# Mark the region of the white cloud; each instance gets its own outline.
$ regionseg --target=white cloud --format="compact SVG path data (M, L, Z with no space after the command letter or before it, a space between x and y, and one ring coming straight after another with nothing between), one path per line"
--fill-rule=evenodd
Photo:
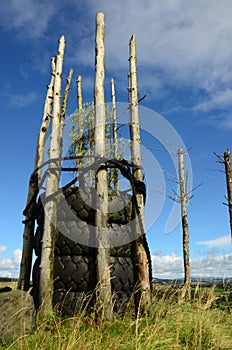
M19 249L15 249L14 252L14 256L10 258L5 258L0 256L0 276L3 277L12 277L17 278L19 273L19 267L21 260L22 251Z
M7 96L9 105L10 105L16 108L22 108L27 106L31 104L37 100L38 98L38 96L36 92L29 92L25 94L16 94L8 93Z
M231 277L232 275L231 269L232 259L232 253L226 253L228 254L218 255L214 256L214 255L197 259L192 259L191 264L191 273L193 276L212 277Z
M183 275L183 267L182 258L173 253L174 254L163 256L152 255L152 264L153 276L157 277L168 278L182 277Z
M191 259L191 275L195 277L231 277L232 275L231 269L232 259L232 252L227 254L219 255L215 256L213 254L206 257L203 257ZM152 255L152 266L153 276L159 278L183 278L184 276L183 258L174 254L164 256L160 256Z
M226 246L231 245L231 235L224 235L226 236L222 236L213 240L203 241L197 242L198 245L205 245L209 247L211 247Z
M19 249L15 249L14 252L14 259L15 263L20 264L22 255L22 250L18 248Z
M9 0L2 3L0 9L0 18L1 26L7 30L11 29L15 29L19 35L28 37L32 38L37 37L43 35L48 26L49 22L56 11L56 7L54 2L41 0Z
M102 0L97 3L90 3L92 15L99 10L103 10L105 14L106 30L106 45L108 62L115 70L128 68L128 42L131 34L135 33L137 38L138 65L146 68L146 77L143 79L149 81L150 86L159 84L164 86L167 84L182 87L188 86L204 90L215 99L212 103L218 105L225 103L228 105L228 92L227 88L232 82L232 48L231 44L232 38L232 16L230 0L223 0L219 2L215 0L191 1L180 0L152 1L148 0L144 2L137 0L106 2ZM219 97L220 90L224 96ZM206 108L210 109L210 103Z
M2 252L6 250L8 248L6 246L0 245L0 252Z
M90 67L94 64L94 24L96 12L103 11L105 15L106 68L119 77L123 70L125 79L124 89L126 89L129 50L128 45L131 35L135 32L137 40L137 53L139 72L143 72L139 78L140 89L149 93L148 98L152 96L167 98L168 91L167 87L173 86L181 88L188 87L206 92L206 99L197 104L198 110L208 111L214 108L226 108L231 107L232 63L232 13L230 0L201 0L196 1L176 0L156 1L146 0L142 2L138 0L118 0L114 2L83 0L76 1L72 0L52 2L48 0L9 0L0 5L0 23L6 29L13 29L26 37L44 37L49 31L49 37L52 41L55 35L60 35L56 28L61 28L70 37L67 43L71 48L65 57L71 62Z
M209 96L209 99L205 99L202 103L201 101L196 107L195 105L195 110L199 110L205 112L203 111L208 111L212 109L217 109L228 108L232 107L232 89L228 88L224 89L226 90L221 91L217 91L211 96Z
M229 128L230 130L232 127L232 115L231 114L223 116L223 119L217 121L217 126L218 124L227 129Z

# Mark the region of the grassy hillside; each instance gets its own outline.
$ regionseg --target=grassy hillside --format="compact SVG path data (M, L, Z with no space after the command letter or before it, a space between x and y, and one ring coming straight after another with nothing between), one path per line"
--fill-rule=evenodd
M51 314L46 320L39 320L36 332L32 334L20 338L6 347L0 347L0 349L37 349L76 350L80 349L91 350L107 349L114 350L150 350L157 349L172 350L177 349L181 350L185 349L202 350L202 349L219 350L232 349L232 319L231 315L232 305L229 300L220 301L217 297L219 294L219 289L215 294L215 288L200 288L196 287L193 291L193 300L190 302L180 302L180 289L167 286L160 286L156 285L154 289L152 307L149 314L139 318L135 318L130 307L124 317L116 317L110 322L96 321L93 315L87 316L83 314L76 317L63 319Z

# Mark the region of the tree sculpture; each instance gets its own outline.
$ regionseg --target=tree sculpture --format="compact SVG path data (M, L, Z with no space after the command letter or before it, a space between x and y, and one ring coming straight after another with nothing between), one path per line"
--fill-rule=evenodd
M46 101L42 131L46 134L50 117L52 117L52 126L50 138L49 159L45 164L43 159L36 163L33 175L37 177L40 185L46 180L46 191L37 199L39 185L28 195L25 226L31 220L30 227L24 226L28 233L24 235L23 255L18 289L29 289L29 277L31 273L32 244L37 256L33 269L33 295L37 309L45 316L55 308L68 315L72 314L80 308L82 298L94 293L94 299L98 304L101 316L109 321L117 305L123 310L134 292L137 310L144 310L151 305L151 261L145 233L144 216L145 188L143 181L140 148L140 132L138 108L138 87L137 80L135 36L131 38L130 47L129 99L131 148L131 161L119 160L114 80L111 81L113 125L113 146L112 159L106 159L107 140L106 119L104 88L105 73L104 68L104 16L101 12L96 15L96 43L94 101L93 109L86 117L90 116L91 123L87 132L85 128L85 110L82 100L82 78L78 76L77 84L78 90L78 119L77 123L79 136L71 135L73 142L72 155L62 157L62 141L67 102L73 70L71 69L68 77L63 100L61 105L62 81L62 70L64 58L65 38L61 37L57 56L53 66L53 74ZM60 172L71 170L63 167L62 160L74 159L76 177L69 183L62 187L60 183ZM118 180L119 174L127 179L131 186L131 195L121 191ZM128 238L125 243L113 244L116 237ZM91 160L88 164L82 159L86 151ZM38 153L44 152L44 140L43 145L36 149ZM42 169L45 165L48 167L41 179ZM37 223L36 232L34 236L35 218ZM113 182L111 177L113 169Z

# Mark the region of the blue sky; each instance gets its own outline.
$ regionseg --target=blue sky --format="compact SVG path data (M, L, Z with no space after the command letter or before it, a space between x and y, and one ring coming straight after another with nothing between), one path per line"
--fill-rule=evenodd
M227 207L222 204L226 193L225 178L222 165L215 162L214 151L221 155L226 150L231 148L232 120L232 4L230 0L202 0L194 1L176 0L156 1L120 0L116 2L87 0L73 1L3 0L0 9L0 50L1 54L0 77L0 92L1 126L0 130L1 156L0 191L1 195L0 228L0 276L17 276L22 246L23 220L22 212L26 201L28 181L33 168L36 141L41 120L46 89L50 79L50 58L56 54L58 38L63 34L67 40L63 76L67 77L70 66L74 68L74 77L82 74L84 101L88 102L93 100L94 45L95 17L97 11L103 11L105 15L106 73L106 101L110 100L110 78L115 79L118 102L127 103L128 44L132 34L136 34L138 73L140 96L147 95L141 105L161 115L176 131L187 148L191 148L189 154L193 176L193 187L203 183L195 192L188 208L192 276L231 276L232 252L229 236L229 221ZM167 196L169 190L176 189L176 184L170 181L170 175L158 172L160 168L175 177L173 162L177 150L173 146L173 154L166 152L162 142L148 143L149 136L145 135L142 141L145 148L156 148L151 153L158 167L149 170L151 180L154 169L154 185L150 179L149 190L153 198L152 206L164 201L161 213L147 234L153 263L153 275L159 277L179 277L183 276L182 257L182 232L180 224L170 233L164 232L174 203ZM76 94L74 78L68 111L69 115L74 111ZM164 188L155 180L163 175ZM155 127L155 118L151 118L151 130Z

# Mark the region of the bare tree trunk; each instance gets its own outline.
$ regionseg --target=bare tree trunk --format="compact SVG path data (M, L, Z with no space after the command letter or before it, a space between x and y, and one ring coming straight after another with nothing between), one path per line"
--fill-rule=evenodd
M181 297L183 299L190 300L191 298L191 281L190 266L189 243L189 231L188 227L187 208L187 196L185 183L184 160L184 153L183 149L179 149L178 153L179 157L179 179L180 189L181 211L182 222L183 238L183 246L184 268L184 273L185 273L183 293Z
M227 188L227 192L228 202L229 212L230 224L231 238L232 240L232 174L231 163L230 152L228 149L225 153L224 151L224 160L226 176Z
M130 40L130 56L129 91L130 113L130 127L131 149L131 158L133 166L133 173L136 179L136 180L143 181L142 170L142 163L140 145L140 131L138 105L138 86L137 79L136 56L136 45L135 36L133 35ZM137 267L137 272L139 288L140 306L142 311L147 309L151 304L151 289L150 285L149 262L147 254L144 245L145 226L144 223L144 203L142 194L137 192L136 197L135 229L137 235L141 235L135 240L135 256Z
M102 308L102 315L106 320L110 320L112 316L111 282L110 279L110 258L107 226L108 226L107 216L108 206L108 193L107 172L105 168L101 168L96 175L97 207L95 221L99 246L97 250L96 264L97 270L97 279L99 283L98 290L98 300ZM105 153L105 118L104 83L104 54L105 56L104 47L104 13L98 12L96 18L96 46L95 69L95 87L94 91L95 101L95 155L98 157L104 157Z
M60 127L59 125L60 133L60 156L62 153L62 149L63 145L62 140L63 142L63 134L65 122L65 116L67 111L68 99L70 90L71 82L73 74L73 68L70 68L69 74L66 80L66 84L64 94L64 96L61 108Z
M79 136L81 141L80 142L80 155L84 148L84 146L83 141L84 143L83 136L82 138L84 124L82 110L83 112L82 94L82 77L79 75L77 79L77 85L78 103L78 109L79 113L78 124L78 128Z
M49 155L51 162L48 171L46 187L46 197L49 197L44 206L45 215L44 220L44 227L42 247L40 273L40 301L41 315L45 316L53 310L52 302L53 298L53 281L54 254L56 234L57 206L56 200L53 196L58 190L59 186L60 170L60 161L53 162L52 160L61 158L61 136L62 138L60 127L62 127L61 104L62 69L63 65L65 44L65 39L63 35L59 41L59 47L56 62L56 67L54 87L53 117L52 120L52 128L50 140L50 146Z
M90 156L94 156L94 118L92 118L91 113L89 113L88 122L88 131L87 135L88 149L88 153ZM93 170L89 170L89 174L85 174L88 176L88 186L94 188L95 184L95 177L94 172ZM92 165L94 161L94 157L90 157L88 163L90 165ZM94 107L94 109L95 109L94 105L90 108Z
M78 105L78 109L79 111L82 110L83 106L82 91L82 77L79 75L78 74L77 81L77 95Z
M52 108L53 100L54 79L55 67L55 58L52 58L52 72L51 79L50 83L47 88L47 94L45 99L44 110L40 129L37 141L36 150L36 154L34 164L34 170L33 174L30 179L29 184L27 200L26 205L27 209L25 215L25 224L23 238L23 249L20 270L18 284L17 289L28 290L30 286L30 279L32 260L33 247L34 231L35 222L34 215L36 208L36 195L39 189L39 183L41 179L42 171L42 165L44 161L44 148L46 140L47 133L50 121L50 116Z
M111 89L112 105L113 123L113 155L114 159L117 159L118 157L118 147L117 128L117 124L116 105L115 90L114 79L111 79ZM113 172L113 181L114 189L115 191L119 191L118 171L118 170L116 167Z
M69 75L66 81L66 84L62 106L61 121L63 125L62 125L63 127L61 129L61 138L63 135L63 130L65 117L67 109L68 100L70 89L71 82L73 74L73 69L71 68L69 72Z
M61 108L60 127L60 143L61 141L60 149L61 155L62 153L62 149L63 145L62 140L63 142L63 134L65 123L65 117L67 110L68 100L71 84L71 82L73 74L73 68L70 68L69 74L66 80L66 84L64 94L64 96Z
M84 119L83 111L82 92L82 77L79 75L77 79L77 87L78 107L78 112L79 110L78 117L78 135L79 133L78 142L78 156L83 156L84 154L84 122L83 117ZM79 186L81 189L84 185L84 177L80 176L82 177L79 177ZM81 164L81 159L80 159L78 160L77 161L77 166Z

